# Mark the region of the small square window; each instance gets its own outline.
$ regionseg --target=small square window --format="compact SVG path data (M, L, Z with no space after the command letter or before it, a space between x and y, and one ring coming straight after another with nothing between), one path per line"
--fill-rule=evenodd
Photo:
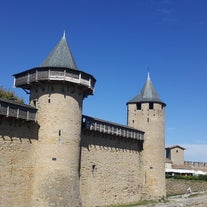
M137 110L141 110L141 103L137 103L136 106L137 106Z
M150 102L149 105L149 109L154 109L154 105L153 102Z

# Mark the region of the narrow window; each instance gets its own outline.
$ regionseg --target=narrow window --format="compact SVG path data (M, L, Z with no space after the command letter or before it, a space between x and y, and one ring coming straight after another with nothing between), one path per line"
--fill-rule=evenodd
M37 105L37 100L33 100L33 105L36 109Z
M137 110L141 110L141 103L137 103L136 106L137 106Z
M149 105L149 109L154 109L154 105L153 102L150 102Z

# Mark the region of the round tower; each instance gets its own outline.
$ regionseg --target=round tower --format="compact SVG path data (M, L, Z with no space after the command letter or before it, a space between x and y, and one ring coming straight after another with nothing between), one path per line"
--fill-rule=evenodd
M143 196L154 199L161 198L166 196L165 183L165 168L164 164L165 160L165 108L166 104L160 99L152 83L149 74L147 80L140 93L127 103L128 111L128 125L137 129L145 131L144 139L143 148L142 154L141 152L143 183Z
M76 64L66 40L65 35L62 38L40 67L34 68L15 75L15 86L23 88L30 91L30 104L38 109L38 116L37 121L40 127L37 141L34 145L35 166L33 190L32 206L74 206L72 207L81 206L79 173L80 161L80 147L83 99L89 95L93 95L95 80L93 76L77 69Z

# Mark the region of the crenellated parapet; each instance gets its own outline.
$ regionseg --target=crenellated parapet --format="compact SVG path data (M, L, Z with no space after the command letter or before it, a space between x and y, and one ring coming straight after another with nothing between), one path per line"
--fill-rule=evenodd
M187 166L196 167L207 168L207 162L202 162L188 161L184 161L184 165Z

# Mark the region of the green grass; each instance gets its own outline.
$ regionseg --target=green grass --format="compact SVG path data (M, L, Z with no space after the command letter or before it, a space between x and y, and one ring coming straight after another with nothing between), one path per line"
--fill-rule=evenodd
M113 205L107 207L132 207L142 205L155 204L160 202L164 202L165 203L169 201L167 200L163 200L163 199L159 201L149 200L143 200L135 203L127 204Z
M192 194L188 196L188 198L197 197L201 195L198 193L194 194Z

